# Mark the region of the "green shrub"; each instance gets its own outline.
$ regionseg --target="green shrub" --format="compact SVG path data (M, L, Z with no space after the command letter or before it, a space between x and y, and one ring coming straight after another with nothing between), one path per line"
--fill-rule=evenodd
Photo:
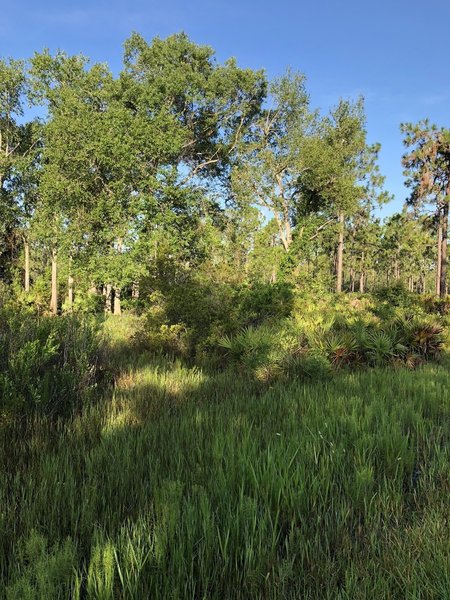
M56 416L68 413L82 400L88 397L95 389L99 352L97 331L93 321L82 320L74 316L59 317L56 319L48 317L36 317L26 312L13 312L5 307L0 313L0 409L3 413L12 411L22 413L35 410Z
M219 340L218 345L225 350L226 355L230 358L232 362L242 365L245 369L254 369L260 366L267 361L270 352L276 342L276 331L267 326L254 327L249 325L234 336L225 336Z
M296 313L293 318L273 322L268 320L260 326L249 326L234 334L224 336L217 341L216 348L222 349L225 362L261 380L269 381L297 373L307 377L320 377L331 369L338 370L343 368L378 367L386 365L416 367L423 362L438 359L444 347L443 325L419 312L417 316L399 309L383 319L369 311L367 303L351 304L340 299L334 305L330 304L323 314L319 314L308 304L300 314Z
M282 365L284 375L289 379L294 379L318 381L324 381L330 377L332 372L330 361L325 356L315 353L310 352L297 355L288 354L283 358Z
M237 334L241 329L250 326L261 325L267 321L281 320L289 316L293 308L294 293L291 286L287 284L236 286L225 283L206 281L197 278L175 284L163 290L157 290L150 295L148 306L144 312L145 326L143 331L138 334L139 342L153 352L159 352L188 357L196 357L203 362L210 359L211 350L217 346L217 342L225 335Z
M269 319L282 319L287 317L291 314L294 304L294 297L293 286L288 283L282 283L268 284L256 283L251 286L242 288L238 298L241 321L246 322L246 324L259 324Z
M373 294L375 299L379 302L385 303L390 307L397 307L408 308L417 307L420 302L420 300L417 295L407 290L402 282L398 281L391 284L377 288Z
M424 307L427 313L435 314L439 314L443 316L448 314L450 311L450 298L437 298L434 296L429 296L424 299Z
M153 352L160 352L185 356L193 356L198 346L205 344L208 339L218 337L237 328L239 322L237 317L238 309L234 300L234 290L225 284L215 285L198 281L190 281L173 286L165 291L157 290L150 295L147 309L143 312L144 328L137 336L139 342Z

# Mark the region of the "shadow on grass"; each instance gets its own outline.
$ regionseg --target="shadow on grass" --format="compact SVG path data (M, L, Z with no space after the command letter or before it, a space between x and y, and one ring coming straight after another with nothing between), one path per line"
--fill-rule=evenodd
M1 504L8 507L1 517L1 570L5 578L10 578L18 558L17 542L36 530L44 534L50 547L70 536L77 550L77 570L87 572L96 544L115 543L121 561L131 543L134 551L154 552L139 575L142 588L150 595L156 582L161 588L159 597L184 581L189 582L190 593L178 597L233 597L233 590L243 589L242 597L278 597L284 578L294 590L296 582L310 598L338 597L352 568L363 578L366 558L377 564L391 529L401 535L423 520L430 502L434 504L438 522L446 487L439 461L444 457L442 421L448 413L448 371L433 366L415 371L375 369L361 373L343 373L327 382L284 381L266 386L232 372L210 373L140 351L122 340L110 349L111 368L117 369L114 387L70 419L55 424L30 422L27 439L15 434L14 460L6 464ZM416 474L418 449L423 463L434 473L434 479L424 477L423 490L404 484ZM403 451L410 459L406 467L398 458ZM385 563L387 569L395 554L393 545ZM442 533L436 529L429 537L435 542ZM391 581L391 598L399 591ZM99 565L100 579L106 577Z

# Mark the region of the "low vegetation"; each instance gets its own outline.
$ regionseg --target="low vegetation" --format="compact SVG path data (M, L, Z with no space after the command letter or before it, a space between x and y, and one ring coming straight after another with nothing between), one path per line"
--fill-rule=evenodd
M450 556L447 531L449 437L449 372L445 362L444 320L438 315L407 318L408 308L383 306L368 296L313 305L296 296L293 314L274 320L265 307L255 325L217 339L214 359L194 364L200 352L181 343L170 356L145 345L150 323L146 317L111 317L102 324L70 317L63 319L16 319L4 309L1 322L3 340L2 385L16 390L16 402L2 402L0 489L0 596L10 600L73 598L104 599L127 598L352 598L445 598L450 592ZM78 384L71 396L66 386L75 373ZM46 388L38 370L49 374ZM40 352L30 350L38 339ZM100 376L104 390L95 388Z

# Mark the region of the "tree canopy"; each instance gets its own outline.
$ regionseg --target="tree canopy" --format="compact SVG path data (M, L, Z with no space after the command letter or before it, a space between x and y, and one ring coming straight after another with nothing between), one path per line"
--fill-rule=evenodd
M148 42L136 32L125 41L122 70L113 75L107 64L93 63L86 56L40 51L28 60L0 60L0 276L43 310L50 304L52 311L100 308L120 312L123 304L146 302L155 291L197 277L243 285L284 281L302 287L313 285L328 289L363 292L384 282L401 280L413 291L434 290L442 296L447 293L447 230L450 189L450 132L427 123L401 125L407 150L402 160L411 194L403 212L381 223L375 209L390 199L377 163L380 144L368 143L363 99L341 100L327 112L311 106L305 75L291 71L270 81L264 72L240 67L234 57L219 63L212 48L196 44L184 32ZM35 107L40 117L28 119L27 103Z

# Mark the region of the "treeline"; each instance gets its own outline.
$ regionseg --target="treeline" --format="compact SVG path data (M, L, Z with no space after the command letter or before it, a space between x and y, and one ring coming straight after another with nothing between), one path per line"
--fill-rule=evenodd
M310 106L304 75L292 72L270 82L263 71L239 68L234 58L220 64L209 47L196 45L184 33L148 42L135 33L124 44L123 69L115 76L105 64L92 64L84 55L37 53L29 60L0 59L0 279L22 300L54 314L64 310L103 310L117 312L158 290L195 279L234 284L289 282L312 290L367 291L392 282L401 282L413 292L446 295L447 235L450 184L450 132L425 123L402 125L407 150L403 160L412 194L403 211L382 223L374 215L376 207L390 200L377 165L378 144L368 144L363 101L341 101L326 114Z

